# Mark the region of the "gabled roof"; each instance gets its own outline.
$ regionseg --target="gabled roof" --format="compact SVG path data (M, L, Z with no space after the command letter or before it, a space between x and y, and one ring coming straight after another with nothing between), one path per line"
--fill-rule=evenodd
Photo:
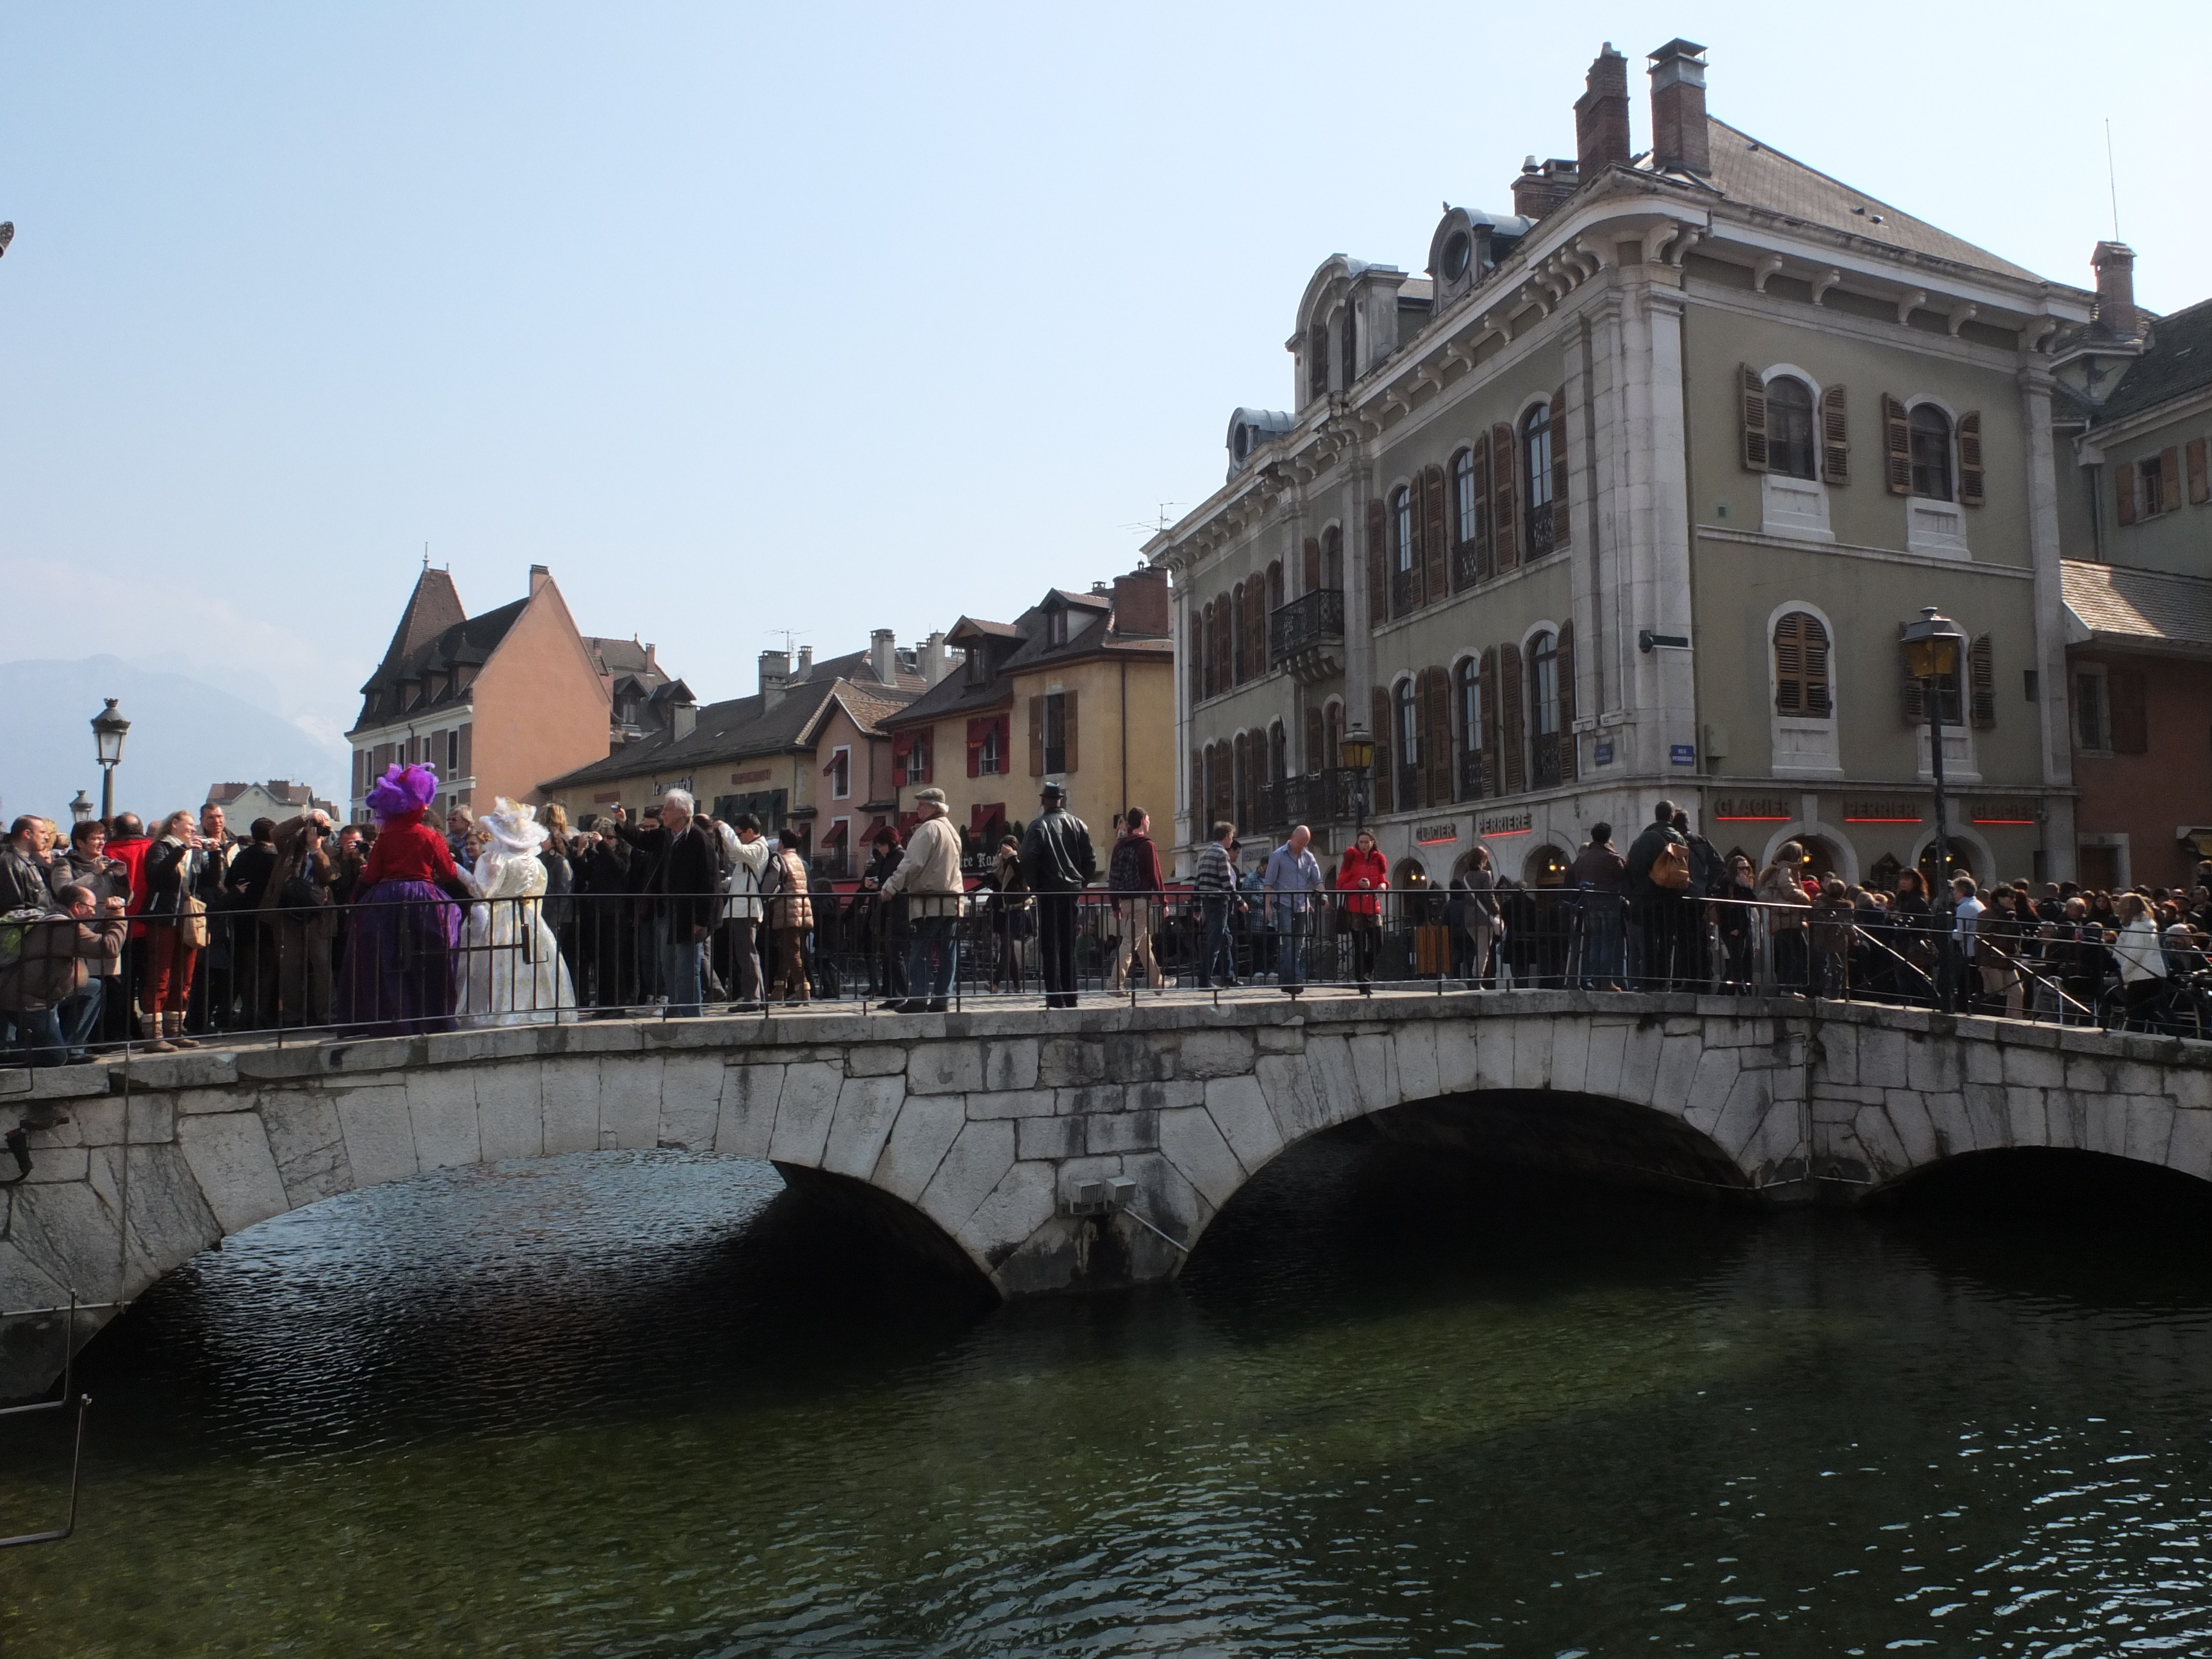
M2151 321L2148 329L2149 339L2137 359L2128 368L2118 386L2097 410L2094 420L2101 425L2212 386L2212 299Z
M459 600L449 575L443 571L423 571L385 660L362 689L364 702L356 726L386 722L404 714L431 711L446 705L466 701L466 691L457 684L456 668L484 665L530 602L526 597L477 617L455 620L433 634L423 634L428 622L449 608L458 611ZM414 700L403 707L395 699L399 689L410 682L423 687L432 674L447 675L446 684L433 696L417 692ZM379 693L392 694L395 700L379 706L374 702ZM410 638L416 641L402 651L399 647Z
M2062 562L2063 590L2065 605L2088 638L2069 641L2146 649L2176 648L2190 655L2212 653L2212 580L2069 559Z
M1052 588L1012 625L964 617L946 637L956 644L967 638L987 650L994 643L992 674L981 684L972 684L965 666L951 671L942 681L884 724L888 728L912 727L951 716L982 714L1008 702L1013 676L1097 655L1172 659L1174 647L1171 636L1124 634L1114 627L1114 602L1110 594ZM1067 638L1063 644L1050 644L1047 612L1064 609L1068 616Z

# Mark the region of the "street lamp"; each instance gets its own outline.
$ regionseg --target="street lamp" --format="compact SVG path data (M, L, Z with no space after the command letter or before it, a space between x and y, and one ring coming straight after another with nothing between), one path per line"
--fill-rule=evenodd
M1350 772L1356 821L1354 839L1364 828L1364 815L1368 807L1370 779L1376 746L1373 737L1360 725L1355 724L1349 727L1340 742L1340 765Z
M121 758L125 740L131 723L118 713L117 698L107 698L103 710L94 717L90 723L95 738L98 763L103 769L103 788L100 817L103 821L112 822L112 775Z
M70 804L73 823L82 823L92 819L94 811L94 805L82 787Z
M1949 918L1956 907L1950 881L1950 854L1945 781L1942 727L1947 722L1946 695L1957 697L1964 635L1956 625L1932 606L1924 608L1920 617L1905 627L1903 634L1908 671L1921 684L1929 722L1936 830L1936 914ZM1950 981L1955 974L1947 973L1939 994L1948 1012L1951 1000ZM1948 927L1942 945L1948 963L1952 947ZM1958 724L1954 715L1947 723Z

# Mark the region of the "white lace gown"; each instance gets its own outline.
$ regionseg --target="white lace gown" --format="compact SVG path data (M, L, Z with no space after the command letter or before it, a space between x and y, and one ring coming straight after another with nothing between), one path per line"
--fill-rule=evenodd
M503 854L489 847L479 858L473 878L466 878L490 902L469 908L462 945L464 960L457 1018L465 1028L571 1022L577 1018L575 994L553 933L544 920L542 901L547 885L544 867L534 855Z

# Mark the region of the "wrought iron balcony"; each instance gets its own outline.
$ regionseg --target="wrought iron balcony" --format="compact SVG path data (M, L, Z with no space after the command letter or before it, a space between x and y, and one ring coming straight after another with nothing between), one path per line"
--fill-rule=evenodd
M1341 589L1318 589L1275 609L1269 616L1269 668L1289 665L1295 675L1310 667L1322 674L1336 672L1334 647L1341 647L1345 628L1345 596Z
M1358 792L1368 783L1364 775L1354 769L1337 768L1291 777L1262 787L1260 801L1261 829L1284 831L1299 823L1312 825L1352 823L1358 814Z

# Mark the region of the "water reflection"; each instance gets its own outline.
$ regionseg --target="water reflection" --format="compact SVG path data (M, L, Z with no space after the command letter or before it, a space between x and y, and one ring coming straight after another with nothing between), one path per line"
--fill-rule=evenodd
M1768 1219L1462 1170L1339 1137L1287 1158L1218 1221L1179 1289L993 1310L783 1195L765 1167L665 1154L609 1155L447 1174L355 1195L257 1228L168 1281L96 1346L88 1371L100 1401L85 1531L70 1544L0 1561L0 1643L13 1656L490 1652L541 1655L1237 1653L1885 1652L2091 1654L2212 1644L2204 1575L2212 1287L2199 1255L2117 1230L1980 1216L1968 1227L1819 1215ZM0 1504L27 1504L37 1468L0 1470Z

